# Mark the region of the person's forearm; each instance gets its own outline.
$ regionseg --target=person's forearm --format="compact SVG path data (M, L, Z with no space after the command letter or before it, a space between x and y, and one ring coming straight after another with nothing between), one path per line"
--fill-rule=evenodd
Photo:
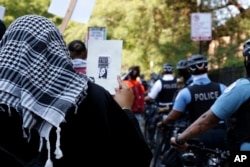
M179 140L182 141L187 141L192 138L196 137L202 134L208 130L209 129L213 127L218 124L219 119L210 111L208 111L201 116L193 123L184 131L179 135Z
M172 117L170 116L172 115L167 115L163 121L163 124L167 125L170 124L174 123L176 119Z
M173 109L172 111L171 109L171 111L163 121L163 124L167 124L165 125L170 124L171 124L175 122L178 118L180 118L183 113Z
M153 99L149 96L145 96L144 99L147 103L147 101L152 101Z

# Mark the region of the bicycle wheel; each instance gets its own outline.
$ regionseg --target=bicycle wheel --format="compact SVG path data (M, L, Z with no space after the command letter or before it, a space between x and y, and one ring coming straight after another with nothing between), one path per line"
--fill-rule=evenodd
M158 132L157 130L156 133L156 144L155 149L153 153L152 164L151 162L152 166L150 167L162 167L162 162L161 164L163 152L166 146L166 141L169 137L169 136L163 133L163 134Z

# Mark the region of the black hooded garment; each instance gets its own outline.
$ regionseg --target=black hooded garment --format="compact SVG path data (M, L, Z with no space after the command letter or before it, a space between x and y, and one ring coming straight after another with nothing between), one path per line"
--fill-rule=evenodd
M141 133L135 117L130 111L122 110L118 104L114 100L112 96L103 88L93 83L89 82L88 85L88 95L80 105L76 114L74 108L72 108L66 117L66 122L61 124L61 148L64 156L58 160L52 159L54 167L62 167L89 166L97 167L102 166L113 167L149 167L152 156L152 154ZM47 151L45 146L41 154L37 151L39 146L39 136L35 130L33 132L30 143L28 143L22 138L21 120L18 116L17 113L12 115L12 117L8 117L7 113L0 112L1 115L0 120L0 128L1 134L5 133L4 138L0 138L1 145L12 154L16 156L16 159L2 151L0 151L0 162L2 167L5 167L3 162L7 161L6 166L20 167L15 164L19 157L25 164L33 160L36 163L41 160L45 163L47 156ZM57 129L52 129L50 138L51 143L56 142L56 137L52 131ZM10 126L8 131L4 126ZM9 130L17 132L15 133L9 133ZM41 155L39 160L35 159Z

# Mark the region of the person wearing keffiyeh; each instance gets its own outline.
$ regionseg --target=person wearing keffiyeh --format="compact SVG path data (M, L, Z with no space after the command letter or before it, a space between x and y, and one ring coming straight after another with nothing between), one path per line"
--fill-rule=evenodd
M34 15L25 15L15 20L7 29L0 43L0 154L1 163L5 158L1 159L2 152L7 152L21 161L19 166L31 166L38 163L45 167L78 166L83 166L90 163L94 163L94 166L130 166L137 165L148 167L152 156L151 152L142 135L139 131L130 110L123 110L119 98L110 94L102 87L92 82L86 75L78 73L74 71L67 46L61 34L53 22L42 16ZM12 166L10 161L7 166ZM114 163L114 161L122 163L120 164Z
M6 31L0 44L0 67L1 71L0 78L0 104L5 104L16 109L22 116L25 135L29 138L30 136L30 129L35 128L37 129L41 137L46 139L46 142L50 142L48 139L50 130L53 126L57 128L58 134L58 143L60 136L60 123L64 121L65 115L69 108L75 105L86 96L87 82L86 77L77 75L73 70L67 48L57 28L52 23L45 19L40 18L36 16L23 16L14 21ZM60 144L57 144L57 156L61 157ZM49 150L50 146L49 143L46 143Z

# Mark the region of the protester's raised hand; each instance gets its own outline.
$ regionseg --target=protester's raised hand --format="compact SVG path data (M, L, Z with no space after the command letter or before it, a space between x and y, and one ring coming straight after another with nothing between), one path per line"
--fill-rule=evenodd
M131 88L125 83L121 80L120 76L117 77L117 78L119 86L115 89L115 93L114 98L116 101L122 108L131 109L132 103L133 105L134 97L133 92Z

